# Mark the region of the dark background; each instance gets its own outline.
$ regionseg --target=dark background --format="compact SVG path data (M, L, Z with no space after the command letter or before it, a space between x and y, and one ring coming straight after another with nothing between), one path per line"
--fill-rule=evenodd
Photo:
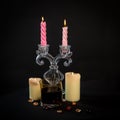
M54 56L58 55L59 49L59 45L61 45L62 37L62 31L63 21L66 17L68 28L68 42L71 46L71 50L73 54L72 58L73 62L69 67L64 67L61 62L58 69L64 73L68 71L79 72L81 75L81 95L86 96L110 96L115 97L120 95L119 83L119 43L118 45L119 37L119 19L118 21L119 13L119 9L118 2L114 1L98 1L100 2L88 1L83 2L77 1L66 2L64 1L55 1L57 2L49 1L36 1L32 2L30 1L26 2L19 0L16 2L11 2L5 1L2 5L1 24L2 28L2 33L0 46L1 58L1 88L0 92L2 96L20 89L28 87L28 77L41 77L44 72L48 70L48 62L43 66L39 66L35 63L37 46L40 42L40 29L39 25L41 20L41 16L45 16L44 17L47 23L47 41L50 46L50 53Z

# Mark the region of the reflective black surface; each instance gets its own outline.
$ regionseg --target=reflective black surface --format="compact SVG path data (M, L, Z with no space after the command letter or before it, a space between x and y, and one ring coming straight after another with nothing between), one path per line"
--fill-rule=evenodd
M115 118L119 117L119 100L120 100L117 96L81 96L81 100L75 105L73 105L69 102L64 102L61 107L57 108L49 109L43 109L40 105L40 103L38 106L34 106L33 103L28 102L28 89L26 88L27 89L22 89L7 95L1 97L0 102L0 107L1 115L3 118L16 119L43 119L47 119L47 120L51 118L53 120L66 120L70 119L78 120L83 119L81 120L88 119L98 119L107 118L111 118L115 119ZM81 109L81 112L75 112L76 108ZM62 111L62 113L57 113L57 109L63 110ZM71 106L71 110L67 109L68 106ZM114 99L112 98L114 97Z

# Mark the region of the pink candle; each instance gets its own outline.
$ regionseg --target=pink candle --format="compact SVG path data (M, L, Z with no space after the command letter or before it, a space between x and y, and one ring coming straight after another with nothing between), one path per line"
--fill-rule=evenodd
M41 46L46 46L47 44L46 38L47 40L46 33L47 35L46 30L46 22L45 22L43 17L42 16L42 20L40 24L41 32L40 30L41 34L40 32L41 36Z
M62 46L67 46L68 44L68 39L67 41L68 37L68 27L66 25L66 20L64 20L64 27L62 29Z

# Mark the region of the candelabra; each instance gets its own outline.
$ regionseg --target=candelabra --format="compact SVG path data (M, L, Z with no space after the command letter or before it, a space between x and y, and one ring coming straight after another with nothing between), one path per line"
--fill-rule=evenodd
M44 59L47 59L49 62L50 63L49 70L47 71L43 74L43 78L47 84L44 84L43 82L41 93L42 94L41 97L41 107L42 105L45 109L46 107L48 108L52 108L60 105L62 100L62 95L64 94L64 90L62 88L62 81L64 78L64 76L62 72L58 70L58 63L59 63L61 59L65 59L64 63L63 63L65 67L69 66L72 62L71 55L72 57L72 52L70 50L71 45L70 47L70 45L66 46L64 46L60 45L59 48L59 54L55 57L52 56L49 52L49 45L43 46L40 45L42 44L38 44L38 50L36 51L37 55L36 59L36 63L41 66L42 65L44 65Z

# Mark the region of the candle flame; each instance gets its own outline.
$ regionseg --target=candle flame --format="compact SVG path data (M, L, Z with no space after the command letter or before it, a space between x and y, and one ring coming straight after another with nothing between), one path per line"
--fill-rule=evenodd
M44 17L42 17L42 21L44 21Z
M64 19L64 26L66 26L66 19Z

